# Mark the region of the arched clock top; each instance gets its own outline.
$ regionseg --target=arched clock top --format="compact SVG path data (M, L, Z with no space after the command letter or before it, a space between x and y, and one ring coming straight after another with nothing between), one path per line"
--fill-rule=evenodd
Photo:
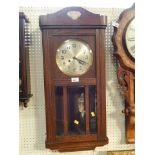
M89 28L105 28L107 24L107 16L99 15L101 14L96 14L92 13L85 9L80 7L67 7L55 13L51 14L44 15L40 16L40 20L39 18L40 24L39 22L41 29L48 28L60 28L64 27L68 28L72 27L73 28L84 28L82 27Z

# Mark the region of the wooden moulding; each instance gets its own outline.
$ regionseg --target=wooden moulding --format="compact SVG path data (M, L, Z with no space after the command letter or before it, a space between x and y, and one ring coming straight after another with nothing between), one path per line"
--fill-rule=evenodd
M80 7L67 7L53 14L44 15L40 16L39 20L39 24L41 29L47 29L52 28L56 29L63 28L61 29L68 28L87 28L85 29L92 28L96 29L98 28L102 28L100 29L106 28L107 22L107 17L105 16L100 16L99 14L95 14L88 11ZM74 20L67 15L68 12L72 12L70 11L80 12L81 14L81 16L75 20Z

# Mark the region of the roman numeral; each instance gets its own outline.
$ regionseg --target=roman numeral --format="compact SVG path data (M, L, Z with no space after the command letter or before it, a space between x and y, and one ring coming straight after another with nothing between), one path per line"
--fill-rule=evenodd
M131 27L130 26L130 30L135 31L135 28Z
M70 48L70 46L67 46L66 49L69 50Z
M75 48L76 48L76 44L72 44L72 47Z
M62 54L66 54L67 50L62 50Z
M62 61L64 58L64 56L61 56Z
M135 38L128 38L128 41L135 41Z
M131 47L130 48L131 51L135 51L135 46L133 46Z

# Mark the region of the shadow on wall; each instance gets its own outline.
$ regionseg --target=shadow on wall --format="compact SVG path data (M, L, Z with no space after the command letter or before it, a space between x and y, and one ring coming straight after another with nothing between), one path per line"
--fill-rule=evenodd
M113 109L111 110L109 110L108 115L108 119L111 119L111 122L113 122L112 126L117 128L114 129L110 128L109 131L110 133L110 130L115 130L115 134L117 132L117 138L118 137L119 137L118 142L118 143L123 144L127 143L125 141L125 117L123 113L122 112L123 108L124 110L124 102L123 102L119 93L119 89L115 86L115 82L112 80L108 80L106 85L107 99L107 103L110 103L109 108ZM116 136L116 135L113 135L114 136ZM116 131L117 129L118 131ZM118 105L119 104L121 105ZM112 132L111 134L112 135Z
M110 46L111 47L107 46L106 49L106 89L106 99L108 111L108 119L112 119L109 121L107 120L107 125L108 123L108 122L112 122L114 123L109 125L111 126L109 127L107 132L109 132L111 137L116 137L116 135L112 135L116 133L117 133L117 143L124 144L126 144L125 139L125 117L123 113L122 114L122 110L124 110L124 100L122 94L121 96L121 91L120 87L118 83L117 76L117 60L114 56L114 50L112 41L111 37L112 39L113 30L112 25L113 24L109 23L107 29L108 32L110 29L110 38L107 39L107 42L109 42ZM115 129L113 128L112 127L112 126L116 128ZM113 132L114 131L116 132Z

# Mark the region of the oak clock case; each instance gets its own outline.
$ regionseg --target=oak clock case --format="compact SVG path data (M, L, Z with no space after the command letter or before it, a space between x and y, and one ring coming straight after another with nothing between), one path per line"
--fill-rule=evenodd
M108 143L108 139L106 135L106 109L105 86L105 59L104 54L105 50L104 45L104 33L107 23L106 16L101 16L97 14L94 14L80 7L67 7L55 13L41 16L39 20L42 33L44 64L44 85L45 91L46 113L46 129L47 133L46 142L46 147L53 150L66 151L72 151L93 149L97 146L102 146Z
M23 104L25 108L26 107L28 106L27 104L29 101L30 97L32 97L31 91L30 80L30 74L29 57L29 52L30 38L30 34L28 32L28 27L29 21L25 14L23 12L19 12L19 101L20 105Z
M117 73L118 81L122 89L122 93L125 99L125 110L124 108L123 112L125 115L126 136L126 142L129 143L134 143L135 141L135 5L134 3L132 7L127 9L122 12L117 23L114 27L114 31L113 40L115 51L114 55L115 55L118 60L118 64Z

